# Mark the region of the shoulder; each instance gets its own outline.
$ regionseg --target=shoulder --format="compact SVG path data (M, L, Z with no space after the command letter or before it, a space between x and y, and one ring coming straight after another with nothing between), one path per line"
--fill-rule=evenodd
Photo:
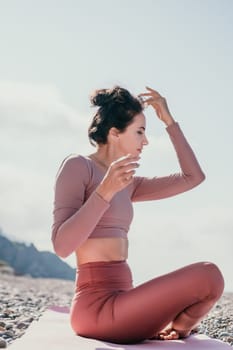
M82 175L87 176L89 173L89 168L87 160L85 157L79 154L71 154L64 158L59 168L56 176L57 178L62 175L66 174L70 176L75 175Z

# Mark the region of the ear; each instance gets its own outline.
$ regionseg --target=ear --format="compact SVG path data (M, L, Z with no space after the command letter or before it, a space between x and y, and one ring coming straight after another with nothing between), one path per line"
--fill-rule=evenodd
M109 137L113 140L117 140L119 136L119 132L120 133L118 129L114 127L113 127L109 129Z

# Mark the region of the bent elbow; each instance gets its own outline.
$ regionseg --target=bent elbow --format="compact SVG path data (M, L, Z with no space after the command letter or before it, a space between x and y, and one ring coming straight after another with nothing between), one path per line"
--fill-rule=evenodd
M52 244L53 242L53 249L56 255L60 257L61 258L67 258L70 254L71 253L65 250L67 249L64 249L64 246L62 246L56 242L53 241Z
M59 246L53 245L54 249L54 251L58 257L59 256L61 258L67 258L71 253L66 251L64 248L65 247L61 247Z
M206 177L204 173L201 171L193 178L192 185L192 187L195 187L199 185L204 181Z
M206 177L204 173L204 172L201 171L198 177L198 181L197 185L201 184L205 179Z
M52 241L53 249L56 255L60 257L61 258L66 258L73 252L71 251L70 251L65 243L66 242L61 242L59 239L58 232L54 233L53 233L52 237Z

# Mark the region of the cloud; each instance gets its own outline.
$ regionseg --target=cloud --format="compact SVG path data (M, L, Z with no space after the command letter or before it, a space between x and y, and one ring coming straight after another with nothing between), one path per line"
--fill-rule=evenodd
M63 158L69 154L79 152L88 153L87 129L86 122L87 118L65 103L59 90L53 85L42 85L14 82L0 81L0 148L1 156L0 187L1 196L0 207L0 225L6 233L16 236L20 239L33 242L40 247L50 247L50 231L52 215L53 187L57 170Z
M55 85L40 85L15 82L0 81L0 120L1 124L0 135L0 144L3 158L7 158L11 157L14 161L14 154L18 155L16 161L35 156L47 154L62 154L61 150L67 151L79 145L88 144L87 139L87 118L64 102L61 94Z
M43 84L39 85L19 82L0 81L0 120L3 127L14 128L38 132L52 130L53 132L58 131L63 133L67 131L69 132L75 128L83 128L85 124L84 119L70 106L63 101L61 94L55 85Z

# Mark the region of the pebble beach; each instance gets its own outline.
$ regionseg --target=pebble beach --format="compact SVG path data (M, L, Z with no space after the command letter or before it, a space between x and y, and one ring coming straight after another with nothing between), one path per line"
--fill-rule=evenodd
M74 282L55 279L45 279L39 278L35 279L30 277L0 274L0 348L4 348L9 347L15 340L23 335L34 321L38 321L40 317L49 305L69 306L74 292ZM213 338L219 339L233 346L233 293L225 293L206 318L203 320L198 329L198 333L205 334Z

